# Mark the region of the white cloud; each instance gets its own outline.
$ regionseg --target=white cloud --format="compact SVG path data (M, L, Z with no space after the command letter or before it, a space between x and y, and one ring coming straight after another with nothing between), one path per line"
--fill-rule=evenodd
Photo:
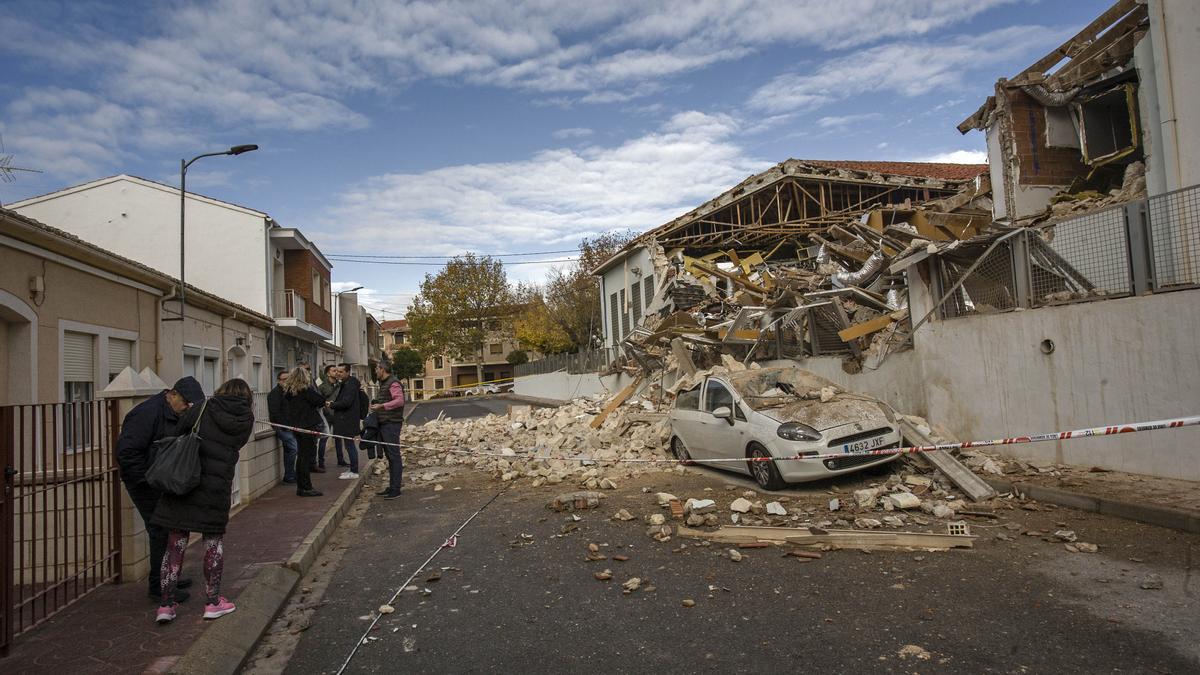
M985 151L975 150L957 150L937 154L922 158L918 161L926 162L945 163L980 164L984 164L988 163L988 156Z
M416 291L383 291L372 288L361 281L331 281L331 288L334 293L348 292L355 288L359 304L380 321L401 318L407 310L416 294Z
M886 44L824 62L810 72L792 73L779 76L757 90L751 98L751 108L771 113L783 113L814 109L832 103L878 92L888 92L908 97L920 96L935 90L963 86L967 73L990 70L998 63L1024 56L1035 49L1060 42L1064 32L1040 26L1013 26L978 35L963 37L950 41L899 42Z
M561 140L576 138L582 138L590 136L594 133L592 129L588 128L565 128L554 131L551 135L554 139Z
M618 229L644 230L670 220L770 164L749 157L729 139L738 126L730 116L688 112L675 115L657 130L612 147L560 148L547 150L521 161L453 166L415 174L380 175L341 193L315 233L323 250L434 255L455 255L466 251L529 250L571 248L582 238ZM537 265L512 266L514 277L539 278ZM342 223L356 223L353 229L341 227Z
M868 113L864 114L857 114L838 116L826 116L821 118L816 121L816 125L821 128L828 129L843 129L851 125L880 118L882 115L879 113Z

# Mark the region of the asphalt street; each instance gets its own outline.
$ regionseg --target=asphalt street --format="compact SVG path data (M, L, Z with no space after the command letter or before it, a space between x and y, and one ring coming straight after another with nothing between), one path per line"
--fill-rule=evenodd
M437 418L442 411L448 419L461 419L484 416L488 414L506 414L510 405L527 405L529 402L503 397L488 397L472 397L437 399L418 402L406 420L408 424L419 425Z
M347 530L330 581L285 670L298 673L334 673L362 637L376 611L470 514L508 486L414 581L358 649L346 672L567 672L587 669L623 672L769 672L802 669L819 672L1196 672L1200 665L1200 613L1190 568L1200 551L1200 537L1046 505L1007 511L974 527L980 537L973 550L948 552L888 552L832 551L809 563L774 548L746 549L736 563L719 547L679 538L660 543L645 536L644 516L663 512L643 489L716 499L723 508L747 488L713 471L647 475L607 492L599 508L580 512L580 520L546 508L553 495L572 489L568 484L538 488L504 484L460 466L438 492L431 485L407 487L402 500L369 502L354 530ZM835 490L844 497L857 485L843 479L838 485L820 484L792 491L792 505L823 506ZM1040 536L1066 527L1100 546L1100 554L1071 553ZM587 561L588 543L596 543L607 560ZM640 589L624 595L621 585L632 577L641 578ZM622 507L638 517L626 523L611 518ZM1162 580L1162 589L1142 589L1152 573ZM597 581L593 573L611 569L612 581ZM901 656L909 644L925 651Z

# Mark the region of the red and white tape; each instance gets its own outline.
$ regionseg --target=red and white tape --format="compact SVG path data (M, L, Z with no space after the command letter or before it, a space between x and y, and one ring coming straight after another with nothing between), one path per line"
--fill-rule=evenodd
M893 455L1007 445L1106 436L1119 434L1178 428L1200 425L1200 415L1180 418L1030 435L990 440L971 441L924 446L910 446L849 453L844 452L799 456L748 458L721 458L698 460L682 460L675 458L600 458L585 456L547 455L534 448L529 452L511 454L454 448L443 448L407 443L392 443L380 441L370 441L376 444L479 457L498 457L513 460L549 461L553 460L596 463L622 463L671 464L698 461L706 464L717 463L737 463L749 461L783 461L832 459L853 456ZM262 425L311 435L356 440L352 437L305 429L280 424L258 421Z

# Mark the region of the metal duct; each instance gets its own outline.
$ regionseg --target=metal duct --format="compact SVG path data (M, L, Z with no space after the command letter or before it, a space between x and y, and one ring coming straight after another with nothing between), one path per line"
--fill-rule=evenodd
M816 257L816 261L818 265L830 262L830 255L827 250L825 245L821 244L818 249Z
M885 259L883 253L877 250L868 258L860 269L854 272L839 272L832 275L832 279L835 285L846 286L859 286L870 279L879 272L883 265Z
M1025 93L1044 106L1054 106L1059 107L1064 106L1071 102L1081 91L1081 87L1075 87L1066 91L1058 92L1051 91L1041 84L1022 85L1020 89Z
M908 304L908 300L907 295L903 289L894 288L886 292L885 297L886 305L893 310L898 310L907 308Z

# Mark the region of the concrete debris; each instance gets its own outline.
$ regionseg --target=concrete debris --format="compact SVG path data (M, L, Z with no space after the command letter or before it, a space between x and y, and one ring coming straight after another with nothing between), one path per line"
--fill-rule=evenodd
M647 522L651 525L663 525L666 520L665 516L662 514L651 514L648 518Z
M622 521L630 521L636 518L626 509L621 509L613 515L614 519Z
M854 496L857 506L861 508L871 508L875 506L878 500L879 490L875 488L867 488L854 491Z
M600 581L608 581L612 579L613 575L612 571L609 569L604 570L593 574L594 578Z
M837 511L841 508L841 503L839 499L835 498L830 500L828 504L828 509L831 511Z
M660 507L665 507L669 506L670 502L678 499L676 496L669 493L661 492L656 494L656 498L657 502Z
M874 529L882 527L883 523L879 520L871 518L857 518L854 522L855 527L866 529Z
M730 505L730 510L737 513L749 513L752 507L752 503L744 497L734 500Z
M930 660L932 657L931 653L917 645L908 644L904 646L898 651L898 655L902 660L906 660L912 658L919 660Z
M1071 530L1060 530L1053 533L1059 540L1066 542L1074 542L1077 540L1077 536L1075 532Z
M584 510L598 507L600 501L603 497L600 493L589 491L580 491L576 492L560 494L550 502L549 507L556 511L565 511Z
M673 531L672 527L664 524L652 525L647 528L646 535L649 537L659 541L666 541L671 538Z
M711 499L699 499L689 498L684 505L684 512L689 514L700 515L706 514L716 510L716 502Z
M637 577L633 577L622 584L624 594L629 594L639 589L643 580Z
M1160 590L1164 588L1164 582L1160 575L1152 573L1142 578L1139 584L1140 588L1146 590Z
M727 552L729 559L734 562L739 562L743 559L743 555L736 549L730 548Z
M688 598L686 598L681 601L682 606L686 608L690 608L695 606L695 600Z
M380 614L389 614L394 613L395 609L392 605L384 604L377 609Z
M786 516L789 512L777 501L766 503L766 513L770 515Z

